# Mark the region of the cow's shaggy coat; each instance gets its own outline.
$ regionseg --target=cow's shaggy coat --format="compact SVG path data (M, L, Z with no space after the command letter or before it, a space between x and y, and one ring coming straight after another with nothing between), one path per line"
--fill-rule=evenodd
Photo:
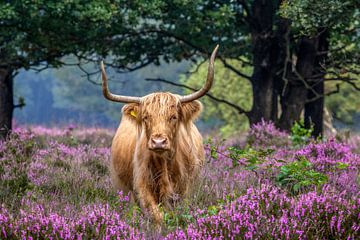
M201 102L195 100L184 104L179 101L180 96L169 93L159 92L142 97L140 103L129 103L122 108L123 116L114 138L111 151L111 165L110 170L113 183L120 190L133 193L142 208L150 211L156 223L160 223L162 216L158 207L159 203L168 206L173 200L183 196L187 193L190 187L204 162L205 155L201 135L193 122L198 116L202 108ZM161 149L152 149L152 137L165 139Z

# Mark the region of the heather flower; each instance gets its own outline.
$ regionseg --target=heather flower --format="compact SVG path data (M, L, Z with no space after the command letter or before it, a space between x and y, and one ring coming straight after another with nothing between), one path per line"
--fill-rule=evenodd
M289 146L290 142L288 134L282 131L278 130L272 122L267 122L263 119L262 121L256 124L252 125L250 131L249 129L248 138L248 144L252 146L252 147L259 148L263 147L267 148L278 147L282 147Z
M120 214L116 211L112 210L108 204L102 205L98 205L88 206L83 208L83 212L80 216L78 220L75 224L75 229L77 229L77 233L74 234L80 237L85 234L86 238L109 239L117 238L124 239L143 239L144 237L139 231L135 229L130 226L122 219Z
M278 188L268 185L261 185L260 189L253 188L249 188L246 194L226 205L215 215L198 218L195 223L188 226L187 230L178 230L167 235L166 239L237 239L241 238L248 239L262 239L266 238L275 239L307 239L315 236L321 239L327 239L334 238L339 239L359 237L359 226L358 219L360 212L360 208L359 201L346 200L343 196L331 191L330 188L324 187L321 194L314 192L310 192L299 196L298 199L290 198Z
M330 139L325 142L317 143L311 143L303 148L297 151L296 154L298 156L302 156L309 160L313 165L316 170L325 173L329 175L329 182L341 190L345 190L349 193L353 194L357 194L359 191L359 183L357 177L359 173L360 161L360 155L352 152L351 146L344 143L338 142L334 139Z
M360 156L352 152L350 146L346 144L337 142L335 139L330 139L325 142L317 143L311 143L303 148L296 152L296 154L304 156L312 162L315 166L317 170L323 171L327 171L332 169L336 169L339 163L347 164L350 168L355 169L360 166Z
M147 216L140 211L136 203L130 202L130 196L113 189L107 168L110 162L110 147L113 131L93 128L87 129L76 126L62 128L24 127L18 126L8 140L0 142L0 239L199 239L360 239L360 206L359 171L360 159L355 147L356 141L339 142L332 139L322 142L312 142L298 148L292 148L286 133L277 130L274 125L263 121L253 127L249 134L251 148L245 148L243 142L231 141L239 147L239 158L230 155L237 154L222 143L215 147L216 152L211 146L206 146L206 161L187 199L182 199L170 209L164 209L164 216L171 216L171 219L165 219L161 232L155 232ZM309 161L309 170L320 172L328 177L325 185L313 185L294 195L286 188L276 182L276 177L282 167L300 159Z

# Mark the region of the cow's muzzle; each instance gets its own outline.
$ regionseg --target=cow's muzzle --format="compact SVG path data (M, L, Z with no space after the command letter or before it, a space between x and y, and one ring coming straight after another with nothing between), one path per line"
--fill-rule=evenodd
M156 152L161 152L169 150L169 141L167 137L161 136L154 136L150 137L149 145L149 149Z

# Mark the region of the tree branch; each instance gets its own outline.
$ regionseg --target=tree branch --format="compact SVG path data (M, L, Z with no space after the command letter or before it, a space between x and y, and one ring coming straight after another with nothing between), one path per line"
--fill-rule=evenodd
M93 84L95 85L99 85L103 84L101 82L99 83L91 79L91 76L99 73L101 71L99 70L98 70L94 72L90 72L90 73L85 69L83 67L80 63L76 65L79 67L78 68L84 73L86 74L82 76L86 76L88 81Z
M188 71L185 73L189 74L193 74L197 72L198 72L198 71L202 65L206 62L207 62L207 59L202 60L199 64L198 63L195 70L193 71Z
M336 84L336 89L324 94L316 94L318 95L314 97L306 100L305 103L310 103L319 99L323 97L332 95L340 92L340 84Z
M241 56L240 56L235 59L241 62L245 65L247 65L253 67L254 66L252 62L242 59Z
M357 84L351 81L344 81L347 83L351 85L355 90L360 91L360 87L356 85Z
M250 81L251 81L251 77L247 75L242 73L233 66L227 62L224 58L220 57L221 62L223 63L225 67L229 69L238 75Z
M281 96L284 96L286 91L286 89L289 83L289 79L287 77L287 70L289 63L291 63L290 53L290 49L289 36L290 32L289 28L288 28L284 36L286 44L285 46L286 52L286 57L284 63L283 71L282 75L282 79L284 82L283 88L282 91Z
M325 78L324 81L340 81L351 85L355 90L360 91L360 86L357 85L355 81L359 81L358 80L357 78L353 78L349 76L340 76L340 75L333 72L332 72L335 76L333 77Z
M212 95L208 93L204 94L209 97L211 99L217 102L223 103L233 108L240 114L245 114L247 117L249 113L250 112L245 110L239 106L224 99L222 99L215 97ZM184 84L175 83L164 79L158 78L146 78L145 81L152 81L163 82L172 85L185 88L194 91L196 91L199 90L192 87L190 87Z
M16 108L22 108L26 106L26 104L24 103L19 104L13 105L14 110Z

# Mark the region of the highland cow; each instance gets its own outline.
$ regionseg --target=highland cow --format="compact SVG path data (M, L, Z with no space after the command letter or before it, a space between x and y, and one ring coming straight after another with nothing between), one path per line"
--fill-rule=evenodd
M187 194L204 161L205 156L202 137L193 122L199 115L202 109L201 103L197 100L208 92L212 85L214 77L214 61L218 45L211 55L206 83L200 90L185 96L181 96L166 92L156 92L143 97L138 97L115 95L109 92L107 84L107 79L103 63L101 65L103 85L103 93L106 98L111 101L127 103L122 109L122 119L113 140L111 150L111 162L110 169L112 181L116 188L125 192L131 192L143 210L149 211L154 221L159 224L163 218L158 206L160 203L167 207L175 199L180 198Z

